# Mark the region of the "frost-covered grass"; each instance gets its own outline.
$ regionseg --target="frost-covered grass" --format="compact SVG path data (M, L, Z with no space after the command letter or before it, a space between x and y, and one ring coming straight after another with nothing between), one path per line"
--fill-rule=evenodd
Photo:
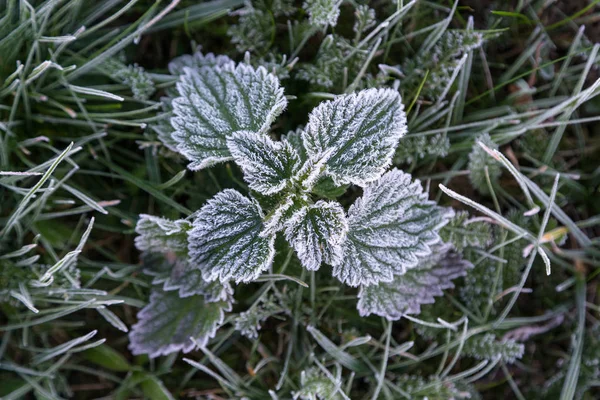
M0 398L415 399L594 399L600 382L600 308L596 305L600 264L600 91L598 1L412 1L262 0L164 1L8 0L0 3Z

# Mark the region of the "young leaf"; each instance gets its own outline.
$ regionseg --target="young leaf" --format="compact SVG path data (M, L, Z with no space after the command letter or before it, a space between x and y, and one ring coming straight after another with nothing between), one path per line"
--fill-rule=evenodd
M309 157L315 161L326 157L327 172L334 180L337 185L341 185L351 183L362 186L379 178L390 164L392 156L400 138L407 132L406 119L399 93L391 89L368 89L354 94L338 96L335 100L323 102L310 113L308 125L303 133L303 141Z
M202 277L202 273L199 269L195 268L188 262L187 257L171 259L169 255L165 256L152 254L143 254L142 259L144 267L144 273L154 277L152 284L157 285L162 285L163 291L178 291L180 297L187 297L201 294L205 296L205 302L211 302L226 301L233 294L233 290L229 283L221 283L217 281L212 282L208 282Z
M136 247L139 251L157 253L173 252L179 254L186 254L188 245L187 238L187 231L191 229L191 222L184 220L171 220L145 214L141 214L136 226L135 230L138 235L135 239L135 243Z
M299 156L291 145L284 141L275 142L264 134L240 130L227 139L227 145L231 154L236 162L243 170L245 179L251 189L266 195L274 194L284 189L298 168L300 163Z
M129 347L133 354L148 354L151 358L179 351L188 352L194 349L197 345L203 346L213 337L224 319L224 311L231 311L231 302L223 301L207 303L203 295L198 295L181 298L177 291L167 292L155 288L150 297L150 302L138 314L138 321L132 328L129 335L130 343Z
M392 281L394 275L405 273L407 269L415 267L421 258L431 253L430 246L439 241L438 231L447 221L448 216L433 201L429 201L418 180L413 181L410 174L395 169L382 176L382 178L366 187L362 198L357 199L348 212L349 233L344 246L344 257L339 263L334 264L333 275L350 286L371 285L381 281L388 282Z
M178 142L177 149L192 162L187 166L192 170L198 170L232 158L227 145L227 138L237 131L244 130L265 133L274 119L282 112L286 105L286 100L277 78L262 67L255 69L242 63L235 67L230 62L221 66L210 67L206 66L196 69L186 67L177 88L180 96L173 101L174 116L171 120L174 129L173 139Z
M451 246L445 244L437 247L431 255L420 260L418 267L409 270L403 275L396 275L393 281L388 283L382 282L375 286L362 287L358 295L359 299L357 307L361 316L376 314L391 320L396 320L401 318L403 314L420 314L420 304L434 303L434 296L441 296L444 289L455 287L451 280L466 274L466 270L473 267L471 263L462 259L459 254L450 251Z
M469 338L465 343L463 349L464 354L479 359L485 359L492 360L499 357L504 361L511 364L515 362L516 359L521 359L524 353L524 344L518 342L513 339L509 339L497 340L496 335L489 333Z
M306 206L295 212L286 225L285 235L287 239L294 248L303 266L309 270L318 270L322 262L330 264L340 263L343 253L342 245L346 238L348 227L343 208L336 202L319 201L312 205Z
M226 189L218 194L202 207L193 223L193 228L189 234L189 244L190 262L202 271L204 278L210 281L218 279L222 282L232 279L238 282L246 282L256 279L260 273L271 265L274 254L274 234L264 237L260 234L264 229L262 213L258 204L232 189Z
M205 55L198 49L193 55L186 54L173 59L168 65L169 72L173 75L180 75L184 74L184 68L187 67L194 69L198 69L205 66L215 67L217 66L221 67L227 64L236 64L230 58L224 55L214 55L212 52Z

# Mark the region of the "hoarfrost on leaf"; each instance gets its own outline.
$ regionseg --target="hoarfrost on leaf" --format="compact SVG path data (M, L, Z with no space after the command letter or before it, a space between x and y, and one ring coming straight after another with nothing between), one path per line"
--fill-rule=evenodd
M138 321L132 328L129 334L130 343L129 347L134 355L147 354L152 358L179 351L190 352L197 346L203 346L214 336L219 326L223 323L225 311L231 311L231 304L228 300L208 303L203 295L197 295L181 298L176 291L165 292L159 289L154 289L150 297L150 302L138 314Z
M286 225L285 236L295 250L304 267L310 270L317 270L323 262L330 264L336 264L342 261L342 246L348 231L348 226L343 208L336 202L327 202L322 200L312 205L308 205L295 212Z
M152 285L162 285L163 291L178 291L180 297L186 297L196 295L204 295L206 302L227 301L233 294L233 290L229 283L226 282L222 284L218 281L208 282L202 277L201 271L195 268L188 262L187 257L178 257L168 254L166 256L146 253L142 255L143 272L153 277Z
M243 170L245 179L248 183L250 188L265 195L273 194L283 190L290 181L300 164L299 156L291 145L284 141L274 141L265 135L260 133L245 131L235 133L227 139L227 145L235 161Z
M218 66L221 67L227 64L236 64L230 58L224 55L214 55L213 53L203 54L199 49L192 55L189 54L183 55L176 58L171 61L168 66L169 72L173 75L183 75L185 66L194 69L198 69L205 66L214 67Z
M227 139L235 132L243 130L266 133L274 119L283 111L287 103L277 78L262 67L256 69L242 63L235 67L231 62L220 66L206 66L196 69L186 67L177 88L180 97L173 100L174 117L170 120L174 129L173 137L177 143L177 150L192 162L187 166L192 170L198 170L232 158L227 145Z
M411 175L395 169L385 174L377 181L367 186L362 197L356 200L348 212L349 233L344 246L344 256L342 261L334 265L333 275L350 286L372 285L381 281L390 282L396 274L404 274L407 270L416 266L421 258L431 253L430 246L440 241L438 231L447 221L448 213L426 197L419 180L412 181Z
M409 270L404 274L394 276L393 282L382 282L378 285L362 287L359 293L358 309L361 316L376 314L391 320L398 320L405 314L419 314L421 304L429 304L434 302L434 297L443 295L443 290L454 287L452 280L466 274L466 270L473 267L471 263L462 259L460 255L452 251L450 245L444 244L435 247L432 254L421 259L418 266Z
M399 140L407 131L405 114L399 93L391 89L367 89L354 94L337 96L334 100L323 102L311 112L308 123L303 134L303 141L309 157L314 160L326 159L326 171L334 180L337 185L352 183L361 186L378 179L389 165Z
M135 239L135 243L136 247L139 251L146 252L160 253L173 252L177 254L186 254L188 245L187 240L187 231L191 229L191 223L186 220L171 220L145 214L141 214L136 226L135 230L138 235Z
M260 235L264 228L262 211L256 202L244 196L232 189L227 189L219 193L202 207L193 223L193 228L189 233L189 247L190 261L194 267L201 270L205 279L210 281L218 279L223 282L233 279L237 282L246 282L256 279L262 271L266 270L271 264L274 256L274 235Z

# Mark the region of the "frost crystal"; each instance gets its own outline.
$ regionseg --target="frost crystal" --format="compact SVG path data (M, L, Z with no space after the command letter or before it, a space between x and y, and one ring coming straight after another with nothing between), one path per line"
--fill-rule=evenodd
M299 156L290 144L283 141L277 142L260 133L241 131L233 134L227 141L228 148L235 161L243 170L245 179L248 183L250 188L263 194L268 195L276 193L284 189L298 168L300 163Z
M129 347L133 354L148 354L151 358L179 351L187 352L191 351L197 346L203 346L214 336L219 326L223 323L225 311L231 311L231 304L228 300L208 303L203 295L198 295L180 298L178 292L166 292L155 288L150 297L150 302L138 314L138 321L132 328L129 334L130 343Z
M361 316L376 314L391 320L396 320L401 318L403 314L419 314L421 304L429 304L434 302L434 297L443 295L443 290L454 287L452 280L460 276L465 276L467 268L472 268L472 264L462 259L459 254L450 251L451 245L442 245L436 247L431 255L419 260L419 266L409 270L403 275L396 275L393 281L388 283L382 282L375 286L362 287L359 293L358 309Z
M330 264L336 264L342 261L342 245L346 238L348 227L343 208L336 202L319 201L312 205L304 207L297 211L287 223L285 233L286 238L297 252L298 257L301 261L303 266L309 270L318 270L322 262Z
M211 281L218 278L222 283L233 278L237 283L246 282L256 279L260 273L271 265L274 254L274 234L266 237L260 236L263 229L263 216L258 204L234 190L227 189L219 193L202 207L193 223L193 228L189 233L189 247L190 261L194 267L201 270L205 279Z
M211 67L207 66L196 69L184 67L184 74L176 87L180 96L173 101L174 117L170 120L174 129L173 138L178 143L177 149L192 162L187 166L194 171L231 159L226 139L236 132L242 130L265 133L273 121L283 110L287 103L277 78L262 67L255 69L242 63L235 67L231 62L220 66Z
M338 96L335 100L322 103L311 112L308 124L303 134L303 141L309 157L315 160L327 158L327 172L338 185L351 183L362 186L379 178L390 164L392 156L400 138L406 133L406 119L400 96L397 91L390 89L369 89L354 94Z
M141 214L136 226L135 230L138 235L135 239L136 248L140 251L145 252L161 253L172 252L179 254L186 254L188 245L187 240L187 231L191 229L191 222L184 220L171 220L159 217L143 214Z
M390 282L395 274L403 274L408 269L415 267L421 258L431 253L430 245L439 242L438 230L447 222L447 214L432 201L428 200L418 179L413 182L410 174L395 169L382 176L382 178L366 187L362 198L357 199L348 212L349 234L344 246L344 256L341 262L334 265L333 275L350 286L371 285L381 281Z

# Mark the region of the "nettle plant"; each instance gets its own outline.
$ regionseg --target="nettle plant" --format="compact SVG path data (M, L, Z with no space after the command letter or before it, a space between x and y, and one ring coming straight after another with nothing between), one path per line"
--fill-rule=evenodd
M358 288L358 310L362 316L377 314L393 321L408 313L418 313L422 303L429 303L471 266L441 240L438 232L455 213L430 201L420 182L407 173L389 167L400 140L407 132L406 117L399 92L392 88L370 89L338 96L317 106L309 115L307 125L276 140L270 134L271 125L287 106L287 99L277 78L262 67L254 68L245 63L236 64L226 57L198 53L173 60L170 71L180 76L174 94L163 102L172 110L171 126L162 126L160 136L168 146L189 160L188 168L195 171L233 160L241 169L249 190L246 195L232 189L223 190L187 219L174 221L142 214L136 228L136 245L143 254L146 269L157 285L130 334L132 352L155 356L204 345L224 320L224 313L231 310L233 290L231 284L254 282L266 271L273 274L274 263L276 236L282 234L305 269L313 272L326 265L331 267L332 275L345 285ZM336 200L352 185L363 189L361 194L347 210Z

